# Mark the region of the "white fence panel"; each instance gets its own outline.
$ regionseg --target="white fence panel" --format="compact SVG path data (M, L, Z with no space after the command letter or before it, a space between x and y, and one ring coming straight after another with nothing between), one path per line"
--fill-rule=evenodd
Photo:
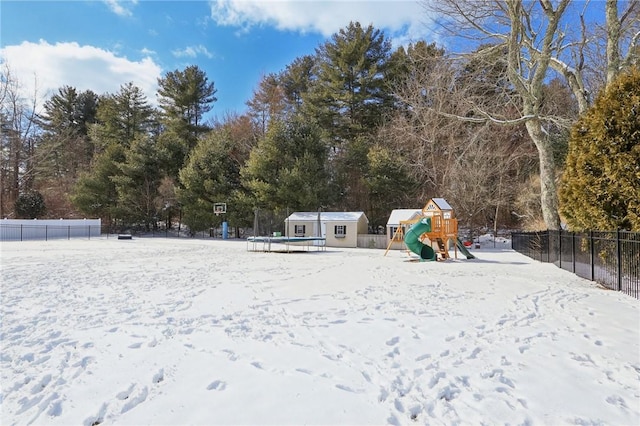
M358 238L357 247L362 248L369 248L386 249L388 242L386 234L358 234Z
M72 219L46 220L4 219L0 221L0 241L16 241L37 240L60 239L100 237L101 233L101 219Z

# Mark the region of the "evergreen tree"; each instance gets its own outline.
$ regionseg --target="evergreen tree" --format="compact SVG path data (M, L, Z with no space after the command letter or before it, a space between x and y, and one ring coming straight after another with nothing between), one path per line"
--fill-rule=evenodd
M345 210L360 209L371 204L364 177L368 172L368 152L373 144L377 130L394 105L386 79L391 44L381 31L369 26L364 28L358 23L352 22L316 50L316 67L313 81L308 92L303 95L303 106L304 114L317 120L332 148L331 164L335 183L341 188L337 207Z
M316 79L306 97L310 114L318 118L319 124L324 130L331 130L333 143L349 142L362 135L371 135L381 123L391 100L390 94L386 89L385 75L388 63L391 44L381 31L369 26L365 29L358 23L351 22L348 26L332 36L331 40L320 46L316 51Z
M169 176L177 181L179 170L185 165L185 161L191 151L197 143L199 137L211 129L202 123L203 115L210 111L213 103L217 100L215 96L216 90L213 82L209 82L205 72L193 64L182 70L175 70L158 79L158 96L160 108L162 112L162 122L167 135L162 135L158 141L161 148L165 153L164 166Z
M412 205L414 200L410 200L411 189L417 185L416 181L409 176L409 172L400 159L398 154L381 144L377 144L368 151L369 172L366 177L366 181L370 195L371 204L368 208L370 226L384 226L391 211L399 206Z
M15 210L17 218L34 219L44 216L46 209L44 198L41 193L34 191L31 191L20 194L15 203Z
M314 56L309 55L305 55L294 60L291 64L286 67L285 71L280 74L279 79L283 88L284 94L287 101L288 108L292 112L297 112L303 103L303 96L308 93L313 83L315 76L314 72L316 60Z
M159 211L163 208L160 204L161 196L159 192L159 187L164 176L161 171L159 154L154 139L148 135L144 135L135 139L125 154L125 161L118 164L119 174L111 177L115 184L118 196L118 217L124 219L127 223L144 225L147 230L155 229L160 218Z
M92 136L101 149L113 143L128 147L139 136L151 133L154 128L154 112L141 89L130 82L121 86L119 91L114 94L108 94L100 98L97 113L98 124L93 129Z
M224 202L235 209L230 209L226 219L233 221L237 207L236 196L238 192L242 191L240 181L240 163L235 160L234 155L235 147L229 133L223 127L211 132L199 141L189 157L188 163L180 172L180 182L182 186L178 193L181 204L184 209L184 221L192 231L199 231L209 228L214 221L213 206L215 202Z
M80 173L89 169L95 150L94 143L89 134L89 130L96 122L98 96L92 90L79 93L74 87L64 86L43 104L43 113L39 115L38 122L43 131L40 136L36 148L34 162L36 170L34 186L40 190L45 199L49 214L54 217L73 217L76 212L69 200L68 195Z
M570 227L575 230L597 229L602 230L627 229L640 232L640 69L636 67L618 77L599 95L594 104L574 125L571 132L566 168L562 180L560 191L561 211Z
M74 187L71 196L71 201L76 208L87 215L93 217L98 217L104 220L108 225L112 225L112 220L118 218L117 213L118 200L116 186L112 178L121 174L118 165L125 161L125 148L118 144L111 144L105 148L105 150L98 154L94 160L91 170L81 174Z
M90 132L96 145L97 155L90 169L78 179L73 189L71 198L73 203L78 209L86 214L99 216L111 224L112 220L122 220L148 222L148 214L132 213L143 199L137 199L132 188L144 187L148 178L156 175L160 169L156 160L156 148L136 153L140 148L140 140L149 140L155 128L154 121L154 113L141 89L130 83L121 86L118 93L105 95L100 98L97 113L98 122L92 126ZM148 155L151 162L156 161L155 168L150 168L151 175L131 173L131 162L141 162L143 157Z
M75 177L78 172L87 168L92 160L94 152L93 143L88 134L89 126L96 122L98 96L91 91L78 93L74 87L64 86L48 100L43 104L44 112L40 117L39 123L44 131L42 138L37 150L39 159L38 170L40 178Z
M241 172L243 185L252 192L259 207L265 207L272 210L282 210L288 207L294 210L316 210L319 206L327 205L331 194L329 173L326 167L328 150L321 137L320 128L299 116L286 123L282 122L273 123L266 136L252 151L246 166Z
M160 106L168 119L180 119L189 125L192 132L197 133L207 129L202 127L202 116L211 110L213 102L217 100L215 96L216 90L213 82L209 83L206 73L197 66L193 65L186 67L184 71L176 70L168 73L162 78L158 78L158 93Z
M390 56L386 79L391 91L396 90L406 79L415 78L416 74L432 72L435 64L443 59L444 50L437 47L435 43L428 44L426 41L417 41L419 42L409 44L406 49L402 46L395 50Z

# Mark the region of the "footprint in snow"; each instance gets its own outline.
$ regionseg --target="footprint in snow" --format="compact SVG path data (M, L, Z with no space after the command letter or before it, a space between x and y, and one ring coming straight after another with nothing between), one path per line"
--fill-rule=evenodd
M42 391L50 382L52 377L51 374L47 374L41 379L39 383L38 383L32 388L31 393L32 394L36 394Z
M162 382L164 379L164 369L160 369L153 377L152 380L152 382L156 384Z
M131 384L128 389L125 390L120 392L116 395L116 398L120 400L124 400L128 399L130 395L134 389L136 385L135 384Z
M399 342L400 338L396 336L386 342L386 345L391 346L395 345Z
M107 403L103 403L97 415L88 417L83 423L83 426L96 426L104 422L104 418L107 410L108 405Z
M215 380L207 386L207 390L216 390L221 391L226 389L226 382L219 380Z
M365 391L361 390L354 389L348 386L340 384L336 384L335 387L342 390L349 392L356 393L362 393Z
M129 395L126 404L122 408L121 413L125 413L125 412L129 411L137 406L141 403L145 401L148 395L148 389L145 385L138 394L134 395Z

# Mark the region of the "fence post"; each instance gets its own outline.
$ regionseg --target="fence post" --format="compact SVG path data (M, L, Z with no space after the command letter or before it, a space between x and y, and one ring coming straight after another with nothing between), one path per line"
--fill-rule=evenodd
M70 230L71 226L66 227L68 228L68 240L70 240Z
M621 235L621 231L619 228L616 232L616 239L617 261L617 277L618 291L622 291L622 258Z
M20 228L20 241L23 241L23 226L21 223Z
M572 239L572 271L575 275L576 269L576 247L575 245L576 233L574 232L571 233Z
M562 229L561 229L559 230L558 231L558 254L559 264L559 268L562 269Z
M48 225L45 225L45 241L48 241Z
M547 230L546 235L547 233L547 263L550 263L551 255L550 257L550 252L552 248L551 243L551 230Z
M590 230L589 233L590 258L591 280L592 281L596 280L595 279L595 251L593 234L593 230Z

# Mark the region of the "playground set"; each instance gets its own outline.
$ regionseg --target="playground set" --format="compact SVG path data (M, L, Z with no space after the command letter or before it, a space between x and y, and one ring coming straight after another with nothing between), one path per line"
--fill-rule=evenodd
M475 259L474 255L470 253L458 237L458 223L455 217L453 209L444 198L431 198L422 209L422 215L409 220L401 221L390 241L385 253L385 257L394 241L403 241L408 250L418 255L422 261L438 261L438 255L443 259L449 259L449 241L454 242L455 259L459 250L469 259Z

